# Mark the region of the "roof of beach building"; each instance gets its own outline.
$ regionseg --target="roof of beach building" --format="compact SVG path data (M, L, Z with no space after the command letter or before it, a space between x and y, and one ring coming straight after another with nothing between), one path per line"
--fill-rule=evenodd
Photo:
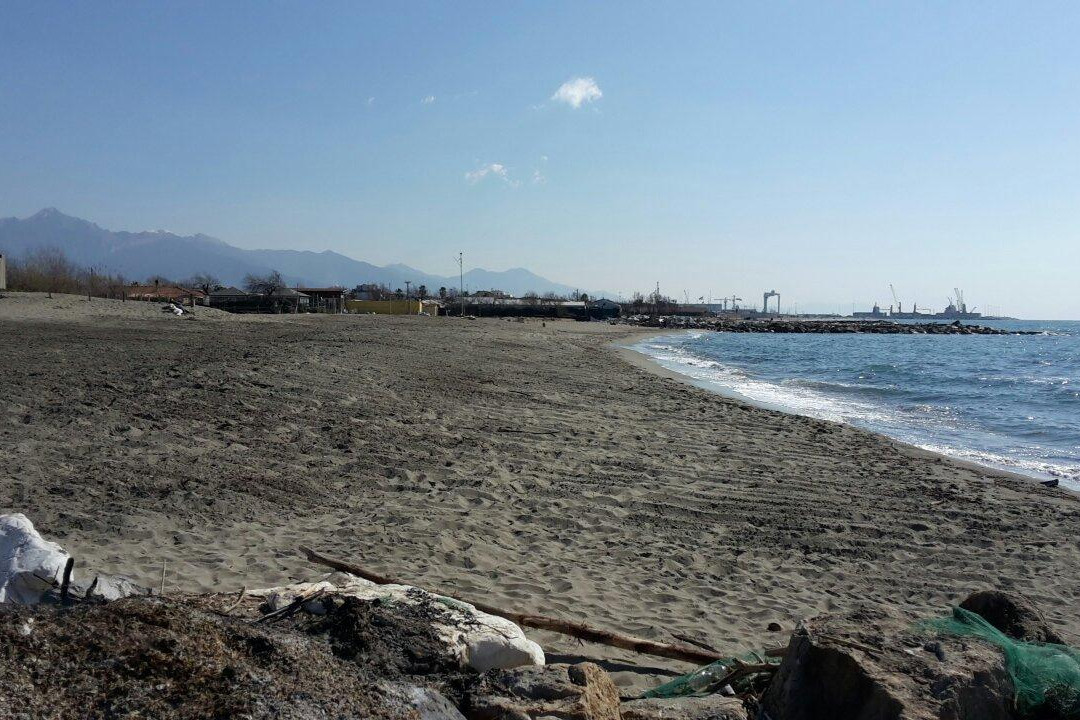
M210 297L243 297L249 294L245 291L234 286L228 286L230 287L217 288L210 293Z
M188 298L201 298L207 296L203 291L196 289L191 289L173 285L131 285L124 289L128 298L158 298L165 299Z
M343 295L346 293L346 289L342 287L297 287L296 290L302 293L320 295Z

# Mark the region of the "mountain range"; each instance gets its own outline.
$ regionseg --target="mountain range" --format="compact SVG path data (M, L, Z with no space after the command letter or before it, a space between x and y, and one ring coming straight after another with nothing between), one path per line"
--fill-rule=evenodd
M183 236L163 231L110 231L86 220L66 215L54 208L47 208L27 218L0 218L0 253L15 259L37 248L54 247L61 249L71 261L83 266L90 266L134 280L141 280L156 275L181 280L197 274L210 274L226 285L240 285L247 274L265 274L272 270L278 270L290 285L351 287L363 283L384 284L393 288L403 288L408 280L414 288L424 284L432 294L440 287L456 288L460 278L430 274L402 264L379 266L330 251L243 249L203 234ZM478 268L464 272L464 283L467 290L499 289L518 296L527 292L564 294L574 291L574 287L547 280L522 267L495 272Z

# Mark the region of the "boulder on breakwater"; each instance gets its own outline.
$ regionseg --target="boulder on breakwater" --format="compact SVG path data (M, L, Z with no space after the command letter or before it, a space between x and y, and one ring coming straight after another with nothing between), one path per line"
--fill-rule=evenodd
M642 315L622 318L611 323L660 328L710 330L720 332L753 333L840 334L917 334L940 335L1027 335L1040 334L1036 331L1021 331L1005 330L977 325L965 325L957 321L950 323L903 323L892 321L846 320L754 319L739 320L677 316L646 316Z

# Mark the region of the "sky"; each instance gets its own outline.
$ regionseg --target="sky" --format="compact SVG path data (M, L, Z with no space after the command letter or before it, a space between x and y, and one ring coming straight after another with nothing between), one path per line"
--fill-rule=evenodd
M775 288L786 311L845 311L891 304L890 282L904 305L942 309L956 286L976 309L1040 319L1080 318L1080 4L1046 2L659 3L613 2L294 2L0 2L0 216L27 216L49 205L112 229L204 232L243 248L331 249L376 264L405 263L431 273L454 274L459 250L467 267L525 267L560 283L626 295L655 288L678 298L737 296L750 305Z

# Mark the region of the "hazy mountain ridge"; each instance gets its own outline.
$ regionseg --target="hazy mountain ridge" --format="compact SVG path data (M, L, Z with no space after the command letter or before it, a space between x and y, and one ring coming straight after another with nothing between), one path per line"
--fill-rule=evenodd
M433 295L440 286L457 287L458 277L429 274L402 264L378 266L331 251L243 249L203 234L184 236L165 231L110 231L86 220L66 215L54 208L47 208L27 218L0 218L0 252L17 258L37 248L51 246L60 247L72 261L138 280L157 274L181 280L198 273L210 273L226 284L240 284L247 273L264 273L276 268L292 284L315 286L337 285L351 287L361 283L377 283L403 288L407 280L415 287L424 284ZM464 273L465 287L472 290L496 288L520 295L528 291L566 293L576 288L547 280L522 267L497 272L477 268Z

